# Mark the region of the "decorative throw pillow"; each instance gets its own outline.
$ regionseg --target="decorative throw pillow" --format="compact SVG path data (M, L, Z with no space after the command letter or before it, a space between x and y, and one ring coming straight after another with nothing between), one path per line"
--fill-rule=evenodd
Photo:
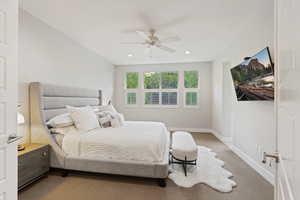
M49 126L53 128L60 128L70 126L72 126L74 123L69 113L65 113L65 114L58 115L52 118L48 121L46 122L47 126Z
M101 112L96 112L96 114L98 117L99 122L102 128L113 127L117 127L124 126L125 122L124 115L120 113L116 113L108 111L105 111Z
M74 121L75 127L81 131L88 131L100 127L97 116L96 115L94 111L90 106L83 107L77 108L79 107L66 106L66 107L70 113L70 115L73 121Z
M98 117L99 122L102 128L107 128L112 126L111 124L111 120L112 118L110 112L97 112L96 114Z

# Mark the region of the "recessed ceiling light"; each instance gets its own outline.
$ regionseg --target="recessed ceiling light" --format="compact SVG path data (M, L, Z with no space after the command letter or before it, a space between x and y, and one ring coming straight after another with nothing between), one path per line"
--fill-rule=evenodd
M187 54L187 55L191 53L191 52L187 50L186 49L185 54Z
M128 54L128 57L133 57L133 54Z

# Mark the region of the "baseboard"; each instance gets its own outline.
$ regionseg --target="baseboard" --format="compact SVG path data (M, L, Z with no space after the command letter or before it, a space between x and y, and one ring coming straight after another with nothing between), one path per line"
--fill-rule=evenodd
M232 138L231 137L227 137L222 135L216 131L215 130L211 130L211 133L221 141L228 146L232 144Z
M258 173L263 177L270 183L273 185L274 185L275 181L275 176L269 171L261 166L260 164L245 153L235 146L233 145L232 144L229 148L235 153L244 161Z
M233 146L232 138L223 136L217 132L213 130L212 129L212 133L221 141L226 145L236 154L251 167L271 184L274 185L275 181L275 176L269 171L260 165L259 163L249 156L244 152L234 145Z
M191 132L206 133L212 133L212 130L211 129L199 128L186 128L172 127L168 127L168 130L171 131L184 131Z

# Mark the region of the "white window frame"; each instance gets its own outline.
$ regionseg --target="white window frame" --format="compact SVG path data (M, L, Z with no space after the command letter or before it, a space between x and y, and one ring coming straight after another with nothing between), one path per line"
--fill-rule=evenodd
M194 90L190 90L192 88L188 88L190 89L188 90L184 90L183 97L184 95L184 101L183 103L185 108L197 108L201 107L199 105L199 98L200 100L199 95L199 89ZM197 104L195 105L187 105L186 102L186 94L189 92L195 92L197 95Z
M128 107L138 107L139 98L140 78L140 73L137 71L125 71L124 74L124 84L123 82L124 90L124 96L125 106ZM138 87L136 88L127 88L127 73L138 73ZM127 99L127 94L129 93L136 93L136 104L128 104Z
M150 70L148 71L143 71L142 74L142 88L142 103L143 107L150 108L176 108L180 107L179 97L180 77L180 71L169 70L167 71L160 71ZM144 84L144 74L148 72L155 72L159 73L170 72L176 72L178 75L177 85L177 89L162 89L162 81L160 77L160 87L156 89L145 89ZM177 104L175 105L163 105L162 102L162 92L176 92L177 94ZM147 92L158 92L159 94L159 104L156 105L152 104L145 104L145 93Z
M183 73L183 104L184 108L200 108L200 74L199 70L184 70ZM185 72L191 72L194 71L198 72L198 83L197 88L185 88ZM195 105L187 105L186 102L186 93L188 92L196 92L197 94L197 104Z
M136 89L132 90L126 90L125 95L125 103L127 107L137 107L138 105L138 92L140 92ZM136 103L134 104L128 104L127 97L128 93L135 93L136 95Z

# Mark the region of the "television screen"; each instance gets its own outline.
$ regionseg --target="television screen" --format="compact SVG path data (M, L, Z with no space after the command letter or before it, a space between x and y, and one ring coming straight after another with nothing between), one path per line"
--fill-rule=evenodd
M246 60L239 65L231 69L231 72L234 84L236 94L238 101L246 101L269 100L274 100L274 72L269 50L267 47L254 56Z

